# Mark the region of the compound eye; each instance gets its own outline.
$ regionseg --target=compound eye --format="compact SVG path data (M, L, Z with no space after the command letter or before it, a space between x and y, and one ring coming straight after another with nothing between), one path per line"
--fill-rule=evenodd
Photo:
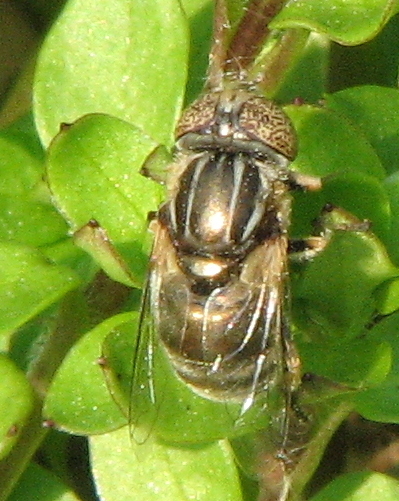
M220 97L220 93L209 93L201 97L192 103L183 113L179 121L175 131L176 140L188 132L195 132L208 127L213 123L215 117L216 109Z
M265 144L290 160L295 158L297 151L297 143L295 130L290 120L284 112L273 101L267 100L259 96L253 96L244 102L240 111L240 127L252 138Z

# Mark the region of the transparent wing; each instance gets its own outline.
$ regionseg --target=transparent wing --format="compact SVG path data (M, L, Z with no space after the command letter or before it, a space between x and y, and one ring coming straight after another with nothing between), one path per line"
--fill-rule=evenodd
M165 263L163 258L165 254L164 243L164 232L154 221L155 238L151 255L148 275L142 298L138 331L134 353L129 408L129 420L131 428L131 435L137 444L144 443L152 432L158 417L156 391L157 393L154 371L156 343L156 308L159 285Z
M289 316L287 257L287 241L285 237L281 236L272 240L268 240L251 255L242 274L242 279L254 285L256 292L252 302L250 319L244 340L243 345L256 341L258 345L258 355L254 357L253 368L253 379L250 391L243 404L243 411L248 407L259 392L268 391L275 387L283 394L289 394L299 383L299 359L292 341L289 325Z
M236 312L226 321L224 336L228 335L235 343L229 353L225 354L219 364L220 369L224 365L236 366L235 374L245 367L246 375L245 391L241 411L242 415L250 408L258 397L265 397L271 415L276 414L272 411L274 406L285 407L290 394L299 383L299 360L291 336L288 317L287 250L287 240L283 236L268 240L251 254L245 263L240 278L241 286L247 291L241 308L236 308ZM272 390L281 397L268 398ZM232 391L239 390L238 382L232 387ZM212 311L211 305L208 311Z
M292 419L294 414L292 410L294 404L293 399L301 381L301 374L300 359L293 341L290 326L290 305L287 263L287 243L286 238L281 237L271 246L265 250L265 256L269 266L264 272L264 282L271 284L270 291L274 297L279 297L278 301L270 298L266 307L266 318L268 319L270 313L272 320L271 330L265 330L265 336L270 335L271 358L275 360L277 375L275 382L276 388L276 396L272 399L277 402L276 411L272 415L271 431L275 434L270 437L277 450L285 451L288 445ZM275 272L279 268L280 281L276 279ZM280 260L280 269L279 267L278 260Z

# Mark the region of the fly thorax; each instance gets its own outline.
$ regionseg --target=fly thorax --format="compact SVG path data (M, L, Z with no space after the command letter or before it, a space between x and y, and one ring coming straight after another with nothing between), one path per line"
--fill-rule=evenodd
M165 222L171 238L179 254L197 256L223 260L238 259L243 256L258 243L265 226L270 226L268 219L273 208L272 202L268 203L273 191L268 176L264 174L251 156L246 154L230 154L222 152L206 152L192 161L180 178L177 194L163 209Z

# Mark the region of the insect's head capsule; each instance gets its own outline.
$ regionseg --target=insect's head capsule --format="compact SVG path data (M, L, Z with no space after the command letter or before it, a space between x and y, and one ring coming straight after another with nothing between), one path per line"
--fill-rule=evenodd
M194 102L183 114L176 129L177 146L182 149L197 150L213 148L221 148L226 149L264 153L268 156L271 151L283 156L290 161L296 157L297 145L296 133L290 120L280 107L273 102L261 96L239 89L233 90L229 89L218 92L213 92L204 95Z

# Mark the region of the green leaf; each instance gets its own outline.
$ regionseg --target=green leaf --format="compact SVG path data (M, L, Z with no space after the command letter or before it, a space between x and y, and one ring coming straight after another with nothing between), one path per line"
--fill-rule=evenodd
M102 354L102 343L105 337L111 332L118 332L125 324L130 325L132 321L132 315L128 313L115 316L105 321L89 332L71 349L55 377L47 394L44 407L44 415L56 423L57 428L76 434L93 434L107 432L126 424L127 419L122 413L109 393L101 368L98 361Z
M69 221L74 232L94 219L105 229L112 243L126 260L132 275L136 277L135 286L141 285L146 267L146 253L149 249L143 248L143 241L146 237L148 224L147 219L148 212L157 209L161 199L162 188L151 180L140 175L139 170L147 157L157 145L155 142L136 128L123 121L106 115L96 114L83 117L58 135L49 148L47 174L52 193L60 210ZM98 255L94 249L94 257Z
M185 13L189 19L193 18L194 17L200 13L200 11L205 10L212 6L212 0L182 0L182 5ZM233 1L236 3L236 0Z
M374 297L376 298L378 306L378 310L380 315L389 315L395 312L399 307L399 277L396 277L391 280L384 282L380 287L375 290Z
M188 18L190 30L190 49L188 75L185 99L185 104L189 104L196 98L203 89L205 81L209 58L209 52L211 46L214 2L211 0L182 0L183 8ZM234 0L234 5L237 6L237 0Z
M123 119L141 128L160 143L171 144L174 125L182 104L186 75L188 44L187 26L179 2L175 0L146 0L132 4L131 0L75 0L68 2L46 39L39 58L34 87L35 119L43 143L48 144L58 131L61 122L71 123L83 115L96 112L106 113Z
M378 85L383 92L388 87L393 89L397 88L397 80L398 74L397 70L399 62L399 47L397 43L399 35L399 20L396 15L390 19L388 23L377 36L366 43L353 47L347 47L337 44L332 44L331 47L329 65L329 87L330 91L337 91L356 86L361 86Z
M5 240L16 241L26 245L35 246L43 246L51 244L65 236L67 232L67 226L65 222L55 210L53 206L28 200L25 195L21 196L17 195L10 196L4 195L0 199L0 239Z
M43 164L33 156L22 146L12 139L2 135L0 138L0 173L1 177L0 190L1 195L26 195L37 186L41 179L43 168Z
M65 267L50 264L40 253L29 248L6 242L0 244L0 335L14 330L56 301L69 291L78 286L80 280L71 270Z
M81 498L76 495L64 484L55 476L50 472L32 462L24 472L12 493L7 499L7 501L79 501Z
M336 0L332 1L326 0L300 0L293 2L289 2L283 10L276 17L270 25L274 29L303 28L324 34L336 42L346 45L354 45L362 43L373 38L399 9L398 1L392 0Z
M29 112L19 118L14 122L10 124L7 128L2 130L1 135L5 138L19 145L33 157L37 159L40 163L42 165L45 155L43 148L40 142L34 122L34 118L31 109Z
M20 143L9 131L4 131L0 137L0 240L16 241L26 245L41 246L52 244L66 235L66 224L51 204L50 195L43 183L43 164L27 150L26 146Z
M399 269L392 264L387 255L385 249L375 236L366 232L340 231L335 233L327 247L315 260L308 264L303 276L296 289L297 304L295 306L299 318L306 318L304 326L307 331L314 329L318 336L339 342L344 338L348 339L358 334L379 306L374 295L375 289L386 281L399 276Z
M344 117L360 130L358 131L365 136L378 155L387 173L396 172L399 168L399 90L397 89L374 86L362 86L344 90L326 97L327 106Z
M356 411L365 418L374 421L386 423L394 423L399 424L399 410L398 379L396 376L395 380L390 378L377 388L370 388L369 390L361 392L355 397L356 407Z
M337 113L324 107L314 107L307 105L300 106L289 106L284 108L294 123L299 139L299 153L292 165L294 169L317 176L357 173L375 177L381 180L385 178L385 172L377 155L374 150L365 138L361 136L357 130Z
M363 472L357 472L344 475L332 482L318 494L310 499L313 501L363 501L367 500L390 501L397 501L399 494L399 482L393 478L379 473Z
M380 321L371 331L372 339L382 342L390 344L392 351L392 365L389 373L384 382L380 385L358 394L355 399L356 403L356 409L365 417L372 420L391 423L399 423L399 343L398 339L399 319L399 314L396 313Z
M109 277L113 280L131 287L135 285L135 280L121 255L117 252L115 247L110 243L107 232L94 221L90 221L90 223L84 226L74 234L74 242L83 250L89 253L102 269L107 271Z
M298 97L302 100L308 103L318 103L324 96L328 82L328 64L330 53L330 45L328 39L324 36L315 33L311 33L308 38L306 45L299 52L295 61L293 61L293 66L287 70L282 81L276 82L277 88L277 93L273 95L273 99L280 103L287 103L295 101Z
M367 339L365 334L365 339L360 340L356 339L340 343L326 343L320 344L315 341L311 343L301 343L301 355L306 364L303 371L325 377L332 382L343 385L342 390L351 393L344 396L351 398L355 395L354 390L364 390L368 392L368 388L377 386L386 378L391 368L392 356L392 350L389 343ZM326 397L335 396L333 392L326 392Z
M385 187L388 194L390 200L391 214L391 220L390 237L387 243L390 254L395 263L399 264L399 244L398 240L399 230L399 172L397 172L386 178L385 183Z
M131 501L133 492L135 498L150 501L162 499L164 501L187 501L193 499L200 501L220 500L229 501L241 501L242 497L238 473L235 466L234 455L225 441L189 447L171 447L150 439L141 447L130 440L127 427L115 432L90 438L91 462L96 484L104 499L108 501Z
M4 410L0 414L0 458L5 457L18 439L21 429L24 425L33 407L33 392L23 372L19 370L11 360L4 355L0 354L0 408Z

